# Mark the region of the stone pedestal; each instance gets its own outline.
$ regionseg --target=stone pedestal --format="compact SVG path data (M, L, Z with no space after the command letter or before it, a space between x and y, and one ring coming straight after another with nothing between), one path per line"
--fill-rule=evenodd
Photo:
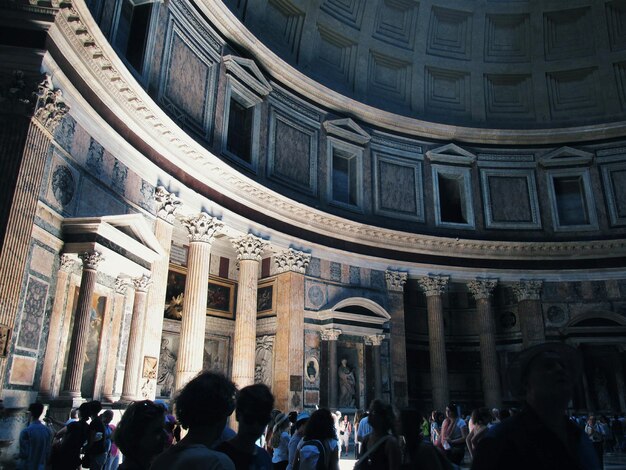
M333 409L338 408L338 373L337 350L337 341L341 333L341 329L323 329L321 332L321 337L322 341L326 341L328 345L329 356L328 358L329 362L328 367L328 381L329 391L328 395L329 399L328 408Z
M545 328L542 314L540 297L542 286L542 281L538 280L522 280L513 286L513 290L516 296L518 303L518 315L524 349L545 342Z
M176 367L175 390L182 388L185 384L202 370L204 349L206 320L206 309L208 292L210 250L212 242L216 233L223 225L220 221L203 212L197 217L184 219L183 223L189 232L190 241L188 259L188 270L184 295L179 352Z
M499 364L496 347L495 334L495 323L493 317L491 302L492 293L497 284L497 280L493 279L482 279L469 282L468 288L476 300L480 334L479 334L482 380L484 399L485 406L489 408L500 408L502 403L499 370Z
M123 321L125 298L125 294L128 287L128 280L124 279L118 278L116 284L112 317L112 326L110 335L109 352L106 365L106 370L104 379L103 398L106 401L111 402L115 401L114 383L120 342L121 328Z
M259 265L263 249L268 243L257 237L249 234L232 241L239 263L239 277L234 340L233 345L233 358L232 379L239 389L254 383L256 344L257 291L258 287Z
M135 290L135 294L131 324L129 334L128 344L122 393L120 401L126 403L136 400L138 397L138 386L141 375L142 363L141 346L142 348L142 337L145 330L145 322L148 291L151 282L149 276L145 275L141 277L133 280Z
M365 338L366 345L370 346L372 348L372 352L374 383L375 390L374 391L374 398L378 399L382 399L382 381L381 358L381 345L385 335L372 335Z
M408 394L406 352L404 298L403 289L407 279L407 273L395 271L386 271L388 307L388 311L391 317L390 328L390 334L392 385L392 402L396 407L401 408L408 406Z
M80 398L81 394L81 385L90 324L90 310L96 282L97 270L98 265L103 259L102 255L97 252L89 252L78 255L83 262L83 270L71 340L65 382L61 396L71 398Z
M432 386L432 391L433 409L444 411L450 400L449 392L447 362L442 301L442 296L446 289L449 281L449 276L429 276L418 279L419 286L425 291L427 299L428 325L431 378Z

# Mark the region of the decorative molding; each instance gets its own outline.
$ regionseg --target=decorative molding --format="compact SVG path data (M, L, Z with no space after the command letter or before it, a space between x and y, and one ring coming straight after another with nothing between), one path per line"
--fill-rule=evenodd
M263 251L269 244L268 242L252 234L247 234L231 241L234 248L237 253L237 261L246 260L260 261Z
M376 346L376 347L380 346L385 338L385 335L379 334L375 334L373 335L369 335L364 337L365 344L371 346Z
M159 218L173 224L175 219L174 214L183 202L174 194L169 192L162 186L158 186L155 192L155 196L157 215Z
M403 292L404 286L407 280L408 276L406 272L388 270L384 272L387 284L387 290L395 292Z
M429 160L435 162L439 162L456 164L469 165L473 164L476 160L476 155L452 143L427 151L426 155Z
M212 243L213 240L217 232L223 227L223 223L216 218L204 212L194 217L187 217L182 219L182 223L187 229L189 238L191 242L201 242Z
M83 264L83 270L87 269L97 271L98 266L105 258L100 252L94 251L92 252L86 252L78 254L78 257L82 260Z
M518 302L529 300L537 300L537 301L541 299L541 292L543 285L543 281L539 280L520 280L519 283L513 285L512 288Z
M569 167L575 165L591 165L595 154L589 152L577 149L568 146L564 146L549 152L538 158L539 164L544 168L565 166Z
M34 116L50 133L54 133L55 129L69 110L63 98L61 90L54 88L51 76L46 74L44 80L40 83L38 88Z
M256 94L261 97L267 96L272 90L270 83L265 78L253 60L243 58L231 55L226 55L223 60L226 72L235 78L241 83L245 85Z
M289 248L289 249L281 253L276 254L274 257L274 261L276 269L276 273L293 272L304 274L311 259L311 254L306 253Z
M485 299L490 298L494 290L498 283L498 279L477 279L470 281L467 285L468 289L476 300Z
M418 284L424 291L427 297L431 296L435 296L442 295L447 289L449 282L450 278L449 276L435 275L428 275L430 276L425 276L418 279Z
M152 282L151 277L145 274L141 276L131 280L133 284L136 292L147 293Z
M339 337L342 333L342 329L330 328L326 328L328 329L323 329L320 332L322 341L337 341Z
M341 119L329 121L325 121L323 125L327 133L362 146L367 144L371 140L371 136L366 132L351 119L346 117L345 119Z

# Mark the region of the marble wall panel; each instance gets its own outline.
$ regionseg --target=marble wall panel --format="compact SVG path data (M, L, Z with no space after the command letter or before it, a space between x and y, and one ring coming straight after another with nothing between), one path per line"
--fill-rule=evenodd
M50 164L48 174L48 179L45 188L44 200L52 207L67 215L71 215L75 212L77 203L77 195L80 182L80 174L77 168L56 152L54 152Z
M26 286L19 331L16 344L17 348L34 351L38 351L41 333L46 311L46 307L48 296L49 284L29 274Z
M24 356L15 355L13 358L11 368L9 374L9 383L13 385L32 386L34 382L37 362L35 358Z
M77 211L77 216L94 216L113 215L126 214L126 205L115 197L90 180L85 178L82 183L79 193L79 201Z
M314 282L307 279L305 281L305 309L312 310L317 310L327 303L327 296L326 285L322 283Z

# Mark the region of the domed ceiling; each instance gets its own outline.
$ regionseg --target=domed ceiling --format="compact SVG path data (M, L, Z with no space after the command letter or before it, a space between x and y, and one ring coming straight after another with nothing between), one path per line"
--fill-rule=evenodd
M556 128L621 121L626 119L626 1L579 1L433 0L224 0L227 7L263 45L300 72L342 95L383 110L420 120L465 126L504 129Z

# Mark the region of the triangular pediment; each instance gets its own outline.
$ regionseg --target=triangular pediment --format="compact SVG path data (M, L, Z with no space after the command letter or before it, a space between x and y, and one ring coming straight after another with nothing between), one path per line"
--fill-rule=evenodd
M253 60L252 60L230 55L224 57L224 64L226 68L226 73L231 75L237 79L240 82L248 87L257 94L262 97L266 96L272 91L272 87Z
M371 136L359 126L350 118L340 119L341 120L325 121L323 124L328 134L333 135L348 141L356 143L360 145L365 145L371 140Z
M426 155L428 159L434 162L440 162L457 164L462 165L470 165L476 161L476 155L452 143L427 151Z
M577 165L589 165L592 161L595 154L592 153L566 146L564 146L547 153L540 157L539 162L541 166L546 167L572 166Z

